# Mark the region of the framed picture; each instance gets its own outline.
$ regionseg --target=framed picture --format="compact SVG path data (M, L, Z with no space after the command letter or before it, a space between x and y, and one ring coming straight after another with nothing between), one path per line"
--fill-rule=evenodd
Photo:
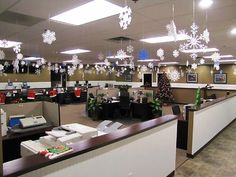
M227 82L227 74L225 73L215 73L214 76L214 81L213 79L214 83L219 84L226 84Z
M128 74L124 75L124 78L126 82L131 82L132 81L132 77L131 74Z
M189 83L197 83L198 81L198 74L196 73L187 73L186 76L186 82Z

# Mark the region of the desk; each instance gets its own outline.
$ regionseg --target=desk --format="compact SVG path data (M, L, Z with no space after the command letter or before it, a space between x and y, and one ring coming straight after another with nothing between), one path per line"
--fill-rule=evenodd
M152 118L152 111L150 105L147 103L142 103L132 102L131 107L132 117L135 118L139 118L143 121L148 120Z
M113 101L115 102L107 103L103 103L102 106L102 118L101 118L102 120L109 119L113 119L115 114L115 112L119 107L119 101Z

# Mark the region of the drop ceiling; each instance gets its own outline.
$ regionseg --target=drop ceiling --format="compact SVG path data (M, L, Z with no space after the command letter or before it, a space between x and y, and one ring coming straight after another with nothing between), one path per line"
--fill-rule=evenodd
M61 51L77 48L87 49L93 52L78 55L83 63L91 63L98 62L98 54L102 53L105 55L109 53L114 53L121 48L125 49L127 45L131 43L134 47L134 54L135 60L138 60L138 53L141 49L145 49L150 52L150 58L156 58L156 50L162 47L165 51L165 61L178 61L183 64L187 59L191 60L188 54L181 53L177 59L172 56L173 50L178 49L179 42L173 42L157 44L149 44L138 41L143 38L158 36L167 35L166 26L172 19L172 4L174 1L175 7L175 22L178 29L186 29L188 32L192 22L193 11L192 8L192 0L140 0L136 2L129 0L126 1L133 11L131 24L127 30L122 30L119 26L119 19L117 15L78 26L74 26L47 20L53 16L77 6L90 2L90 0L0 0L0 39L19 41L23 43L22 48L22 53L27 56L38 56L43 57L47 60L53 62L61 62L67 59L72 59L71 55L60 54ZM207 26L210 33L210 42L208 47L217 47L222 55L229 54L236 56L236 37L230 35L230 30L236 26L236 0L214 0L214 4L207 12L207 22L206 19L206 11L201 9L196 5L196 22L199 26L201 32ZM56 32L56 40L52 45L44 44L41 35L46 28ZM3 49L7 59L14 59L15 55L12 49ZM133 39L132 41L115 42L107 39L121 37L121 36ZM110 2L123 7L125 6L125 0L106 0ZM19 18L12 19L15 14L19 14ZM24 23L20 17L24 17L27 19ZM200 0L195 0L197 4Z

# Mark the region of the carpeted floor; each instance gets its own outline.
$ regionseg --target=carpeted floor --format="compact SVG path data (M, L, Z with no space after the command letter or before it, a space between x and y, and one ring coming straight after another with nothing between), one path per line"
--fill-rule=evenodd
M193 159L186 158L186 152L180 149L176 149L176 168L175 177L236 177L236 121L232 124L213 141L201 152ZM88 118L85 112L85 104L71 104L61 106L61 120L62 124L75 123L79 123L93 127L95 127L102 121L94 121L90 118ZM123 123L126 127L134 123L141 122L137 119L119 119L113 120ZM172 113L171 106L163 106L163 115L170 114Z

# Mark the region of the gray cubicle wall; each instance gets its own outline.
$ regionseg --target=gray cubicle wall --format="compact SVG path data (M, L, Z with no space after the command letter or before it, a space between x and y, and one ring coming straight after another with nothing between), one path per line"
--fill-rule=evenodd
M9 116L14 115L25 115L26 117L33 116L43 115L47 121L47 122L51 122L56 126L60 125L60 118L59 107L57 103L53 103L44 101L39 101L37 102L30 102L24 103L10 104L0 105L0 109L1 108L5 111L7 116L7 120L9 120Z

